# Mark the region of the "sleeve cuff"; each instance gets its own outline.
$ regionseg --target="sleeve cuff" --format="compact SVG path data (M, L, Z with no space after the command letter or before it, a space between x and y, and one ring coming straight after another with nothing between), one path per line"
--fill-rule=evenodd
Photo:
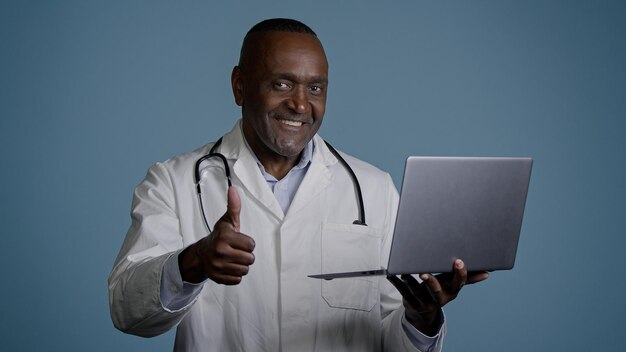
M205 281L195 284L182 281L178 264L178 256L181 251L177 251L167 258L163 266L160 285L160 299L162 307L167 311L172 312L176 312L186 308L193 303L201 291Z
M411 342L415 347L421 351L433 351L437 349L437 347L441 345L441 340L443 337L442 331L445 323L445 315L443 314L443 310L440 310L438 317L439 326L437 334L433 336L428 336L424 334L418 330L406 320L404 313L401 318L403 330Z

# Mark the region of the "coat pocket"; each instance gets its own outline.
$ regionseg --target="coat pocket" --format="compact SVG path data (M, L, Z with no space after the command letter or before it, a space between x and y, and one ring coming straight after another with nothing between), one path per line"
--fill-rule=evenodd
M367 226L347 224L322 223L321 265L324 273L372 270L381 268L380 253L382 236L380 230ZM378 277L357 277L353 278L343 278L331 280L321 280L321 295L330 307L369 311L377 304L379 297Z

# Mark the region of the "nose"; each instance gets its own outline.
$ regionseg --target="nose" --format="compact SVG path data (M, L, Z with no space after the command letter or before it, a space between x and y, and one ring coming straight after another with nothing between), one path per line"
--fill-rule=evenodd
M292 94L288 102L288 107L293 111L298 114L302 114L307 112L309 103L306 92L304 88L300 86L293 90Z

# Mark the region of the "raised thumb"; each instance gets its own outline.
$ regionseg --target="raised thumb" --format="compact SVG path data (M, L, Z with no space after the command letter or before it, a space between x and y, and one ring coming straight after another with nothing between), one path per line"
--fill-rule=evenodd
M240 217L241 203L240 198L237 191L235 187L231 186L228 190L227 197L228 197L227 204L227 208L226 215L230 220L235 229L239 232L240 222Z

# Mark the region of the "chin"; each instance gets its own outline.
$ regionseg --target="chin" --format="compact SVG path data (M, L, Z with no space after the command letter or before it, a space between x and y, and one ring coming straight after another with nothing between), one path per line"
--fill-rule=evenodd
M293 145L285 146L277 146L277 147L274 151L278 154L285 157L294 157L299 155L302 151L306 145L306 143L305 143L300 146Z

